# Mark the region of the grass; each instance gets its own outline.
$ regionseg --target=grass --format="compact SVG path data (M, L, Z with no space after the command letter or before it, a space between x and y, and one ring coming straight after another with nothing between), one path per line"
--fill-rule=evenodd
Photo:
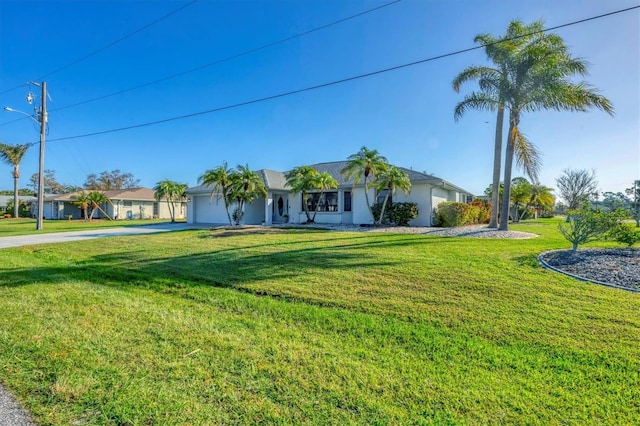
M291 229L275 231L190 231L3 250L0 271L0 379L18 398L40 424L378 424L636 424L640 423L640 298L635 294L581 282L541 269L535 259L540 252L569 246L556 231L557 220L540 220L512 228L542 235L531 240L490 240Z
M20 235L76 231L92 229L128 226L135 226L156 224L169 222L166 220L141 220L111 221L99 219L95 219L89 222L81 220L43 220L43 228L40 232L36 230L36 220L23 218L19 219L8 218L6 219L0 219L0 237Z

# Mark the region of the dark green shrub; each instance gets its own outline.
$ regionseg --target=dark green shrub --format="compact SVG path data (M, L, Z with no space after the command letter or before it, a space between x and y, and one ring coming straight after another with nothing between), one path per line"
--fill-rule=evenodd
M598 209L593 210L587 207L577 210L570 210L568 213L566 224L559 224L559 232L572 244L572 250L576 251L579 245L596 240L603 239L610 234L613 229L619 226L621 217L618 211L608 213Z
M419 210L416 203L387 203L381 223L396 226L408 226L409 221L418 217ZM382 208L382 203L377 203L372 206L372 211L375 217L378 218Z
M398 226L408 226L410 220L416 219L418 217L419 211L417 204L415 203L405 202L407 203L393 203L391 210L390 208L389 216L390 222Z

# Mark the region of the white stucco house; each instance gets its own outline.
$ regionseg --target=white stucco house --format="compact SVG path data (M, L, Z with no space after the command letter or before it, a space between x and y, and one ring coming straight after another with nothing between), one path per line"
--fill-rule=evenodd
M331 174L339 183L339 188L327 191L315 219L315 223L340 224L372 224L372 219L366 204L363 182L354 186L352 180L346 180L339 172L347 165L346 161L312 164L313 169ZM292 194L287 186L284 172L263 169L256 172L261 176L268 191L267 198L260 198L246 205L242 223L247 224L271 224L284 222L287 214L289 223L301 223L307 221L302 205L302 194ZM473 197L471 193L441 178L407 169L401 168L407 173L412 184L410 193L406 194L399 190L393 196L392 202L412 202L418 204L419 216L410 222L410 226L432 226L432 210L440 203L446 201L468 202ZM212 188L203 185L188 188L187 222L193 224L228 224L224 203L215 196L211 198ZM377 198L382 201L384 193L377 194L375 189L371 188L368 195L373 204ZM319 193L310 193L311 210L315 210Z
M129 189L102 191L110 201L99 206L113 219L170 219L169 207L165 201L155 201L155 193L153 189L141 187ZM47 196L44 200L44 219L82 219L84 213L80 207L75 204L75 198L80 192ZM186 215L186 202L176 205L176 219L184 219ZM100 211L96 211L93 218L102 218L105 216Z

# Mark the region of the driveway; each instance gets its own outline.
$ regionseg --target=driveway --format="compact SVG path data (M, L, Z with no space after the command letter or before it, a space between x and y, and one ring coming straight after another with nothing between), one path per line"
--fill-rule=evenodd
M99 229L79 231L4 237L0 237L0 249L14 247L37 244L55 243L76 241L107 237L119 236L138 235L194 229L206 229L216 225L189 225L184 223L163 224ZM33 426L28 413L22 409L13 397L0 384L0 426Z

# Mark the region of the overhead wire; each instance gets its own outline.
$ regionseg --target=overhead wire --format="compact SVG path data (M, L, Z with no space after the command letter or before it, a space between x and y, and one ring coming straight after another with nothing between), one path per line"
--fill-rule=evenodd
M190 6L197 2L199 0L192 0L188 2L160 17L111 42L104 46L84 55L81 57L67 64L45 74L33 80L38 81L64 70L97 54L139 33ZM24 83L10 89L0 92L0 95L5 94L24 86Z
M77 135L50 139L49 142L84 138L94 136L151 126L213 113L276 99L301 93L341 84L422 64L473 51L494 45L517 39L547 32L626 12L640 8L640 5L631 7L571 22L513 37L499 40L494 42L459 50L395 66L374 71L307 87L260 98L219 107L197 112L133 125Z
M331 22L269 43L235 54L183 71L141 84L86 100L53 109L53 111L58 111L97 101L125 93L156 84L198 71L254 53L325 29L390 6L401 2L403 0L395 0L390 2ZM15 120L0 124L0 127L25 119L22 117Z

